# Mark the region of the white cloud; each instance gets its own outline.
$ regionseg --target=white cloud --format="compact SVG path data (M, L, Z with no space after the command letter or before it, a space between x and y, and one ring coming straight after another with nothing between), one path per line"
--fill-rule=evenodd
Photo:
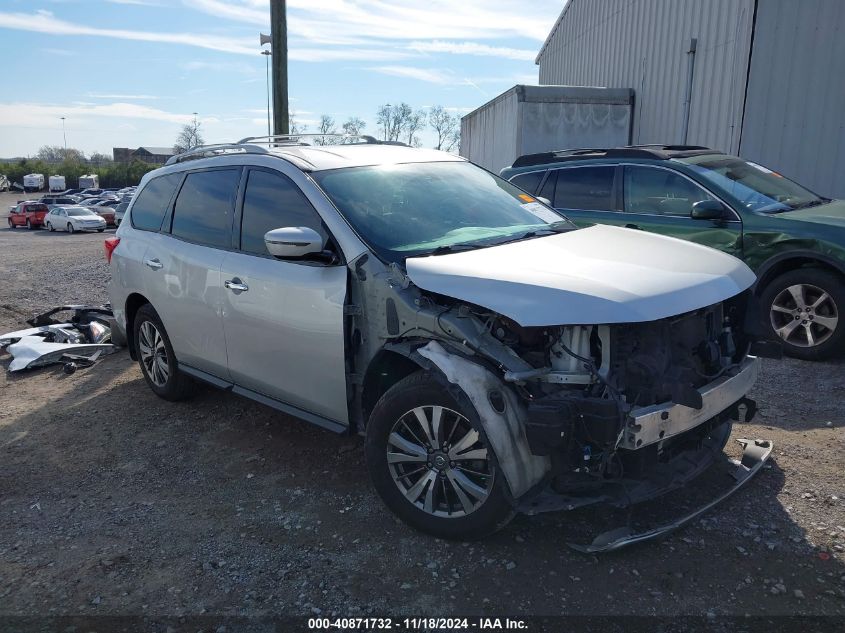
M449 85L465 83L463 80L458 79L451 73L436 69L429 69L397 65L389 65L385 66L371 67L368 69L382 74L411 79L431 83L445 85Z
M59 105L20 102L16 103L0 103L0 122L8 122L15 127L53 127L60 116L70 121L84 119L95 122L103 117L125 119L136 119L160 121L181 124L187 123L193 119L193 114L175 113L143 105L118 102L107 104L78 103L69 105Z
M138 95L116 94L108 94L88 93L85 97L100 99L132 100L159 100L161 97L153 95L143 95L145 94Z
M503 47L496 47L474 42L451 42L434 40L432 41L420 41L410 43L407 48L414 51L425 53L442 53L497 57L522 61L533 61L536 56L536 51L532 50Z

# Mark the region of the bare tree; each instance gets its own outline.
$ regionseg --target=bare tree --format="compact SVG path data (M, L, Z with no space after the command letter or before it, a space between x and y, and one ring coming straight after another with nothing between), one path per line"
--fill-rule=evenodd
M97 152L93 152L90 156L88 160L90 162L98 165L102 163L112 162L113 158L108 154Z
M449 152L459 144L460 136L460 118L439 105L431 108L428 117L429 126L433 129L437 136L437 142L435 149Z
M305 133L307 129L307 125L303 124L299 124L296 120L296 115L294 111L290 111L288 116L289 122L289 134L293 135Z
M377 123L380 127L380 131L385 141L398 141L407 127L407 122L413 112L411 108L408 104L404 102L396 105L386 104L379 107L377 114Z
M174 146L174 151L178 154L191 150L204 144L204 140L200 130L201 124L195 117L192 122L184 125L178 137Z
M361 119L357 117L350 117L346 122L342 124L342 128L345 134L356 136L361 134L366 125L366 123Z
M77 161L84 161L85 157L83 152L74 148L65 148L61 146L45 146L40 148L36 155L36 159L48 162L61 162L66 160Z
M417 111L409 113L404 122L403 132L407 137L407 144L413 147L419 147L421 144L416 134L421 129L426 125L427 116L425 110L417 110Z
M338 134L334 118L325 114L321 116L317 133L322 134ZM323 145L330 144L332 139L323 137L318 137L314 139L315 145Z

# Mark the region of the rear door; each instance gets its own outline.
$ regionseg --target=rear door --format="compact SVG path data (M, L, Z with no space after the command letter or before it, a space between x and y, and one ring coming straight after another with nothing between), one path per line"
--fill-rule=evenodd
M229 285L222 298L229 370L232 380L240 386L344 425L348 424L346 392L343 308L346 295L347 268L339 262L331 264L313 260L279 260L268 254L264 242L264 234L273 229L287 227L308 227L320 232L328 246L338 252L319 215L295 183L281 172L262 168L250 168L244 176L244 190L236 223L235 250L225 254L222 266L222 282Z
M672 169L648 165L625 165L623 181L623 205L626 224L645 230L675 237L713 247L738 257L742 257L742 224L738 216L725 205L725 213L722 219L713 220L693 219L691 213L695 202L718 199L691 179Z
M224 379L228 376L225 342L222 319L223 291L220 274L220 267L227 248L231 245L232 223L241 170L238 166L188 172L182 181L171 210L164 218L160 232L152 235L143 258L145 282L149 298L161 318L170 338L178 361ZM134 224L137 220L134 206L131 215ZM141 197L135 206L143 202Z
M550 170L537 195L552 201L552 205L580 226L587 226L597 223L625 226L627 219L621 208L620 195L620 168L614 165L585 165Z

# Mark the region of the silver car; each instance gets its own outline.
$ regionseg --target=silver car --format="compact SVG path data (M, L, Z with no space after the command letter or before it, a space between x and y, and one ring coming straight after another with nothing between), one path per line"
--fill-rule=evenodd
M477 538L503 527L515 513L570 509L592 503L632 504L690 483L704 469L720 461L734 420L749 421L757 407L745 396L757 377L758 359L750 353L770 350L744 329L746 296L755 276L741 261L715 250L658 235L608 226L579 229L530 194L458 157L440 152L379 143L365 136L338 146L309 146L299 137L271 137L197 149L144 176L117 232L105 245L113 276L108 288L118 327L152 392L170 401L185 398L198 379L340 433L364 434L366 459L376 489L388 507L411 526L444 538ZM771 442L742 440L746 456L737 468L735 489L750 479L769 455ZM586 549L612 549L678 527L694 513L643 534L604 535Z

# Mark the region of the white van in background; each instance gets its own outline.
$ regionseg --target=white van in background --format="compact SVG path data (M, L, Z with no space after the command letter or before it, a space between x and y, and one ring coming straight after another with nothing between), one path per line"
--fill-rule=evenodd
M66 180L64 176L58 175L54 175L49 177L49 192L59 192L67 190L66 184Z
M99 189L99 180L97 174L92 174L88 175L84 175L79 177L78 186L81 189L89 189L87 188Z
M45 179L43 174L29 174L24 176L23 183L25 192L40 191L44 188L45 183Z

